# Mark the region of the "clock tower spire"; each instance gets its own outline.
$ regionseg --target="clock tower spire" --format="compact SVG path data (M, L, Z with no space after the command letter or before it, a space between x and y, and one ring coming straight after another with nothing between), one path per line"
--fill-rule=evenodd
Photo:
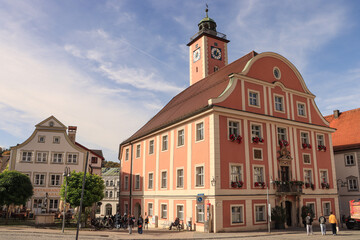
M216 28L217 26L216 22L212 19L208 17L208 7L206 4L206 17L201 20L198 25L199 30L194 36L190 38L190 42L186 45L189 46L190 64L190 85L194 84L204 78L228 64L227 47L227 43L230 41L226 39L226 35L221 33L217 32Z

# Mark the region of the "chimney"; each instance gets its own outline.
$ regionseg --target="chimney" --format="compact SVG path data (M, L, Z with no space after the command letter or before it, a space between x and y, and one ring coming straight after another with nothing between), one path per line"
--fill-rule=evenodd
M68 129L68 135L70 139L73 143L75 143L76 135L77 127L75 126L69 126Z
M341 111L337 110L332 111L334 112L334 118L337 119L339 117L340 113L340 112Z

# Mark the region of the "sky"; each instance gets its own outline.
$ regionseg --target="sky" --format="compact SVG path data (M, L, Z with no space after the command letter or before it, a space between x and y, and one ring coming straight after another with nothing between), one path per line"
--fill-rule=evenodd
M121 0L38 0L0 0L0 147L8 148L26 140L35 129L35 125L52 115L67 126L77 126L77 142L91 149L101 149L107 161L117 161L119 144L130 136L142 126L177 94L189 86L189 51L186 45L198 29L197 24L205 15L205 3L209 5L209 16L217 22L217 31L227 35L229 64L252 50L259 52L275 52L285 57L297 67L309 89L316 97L315 101L323 115L330 115L336 109L345 111L360 107L359 101L360 95L360 40L360 1L330 0L260 0Z

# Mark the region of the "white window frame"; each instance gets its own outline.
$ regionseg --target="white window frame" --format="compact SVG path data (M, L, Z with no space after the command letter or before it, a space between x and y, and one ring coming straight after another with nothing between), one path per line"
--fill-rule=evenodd
M39 135L38 138L38 143L45 143L46 137L43 135Z
M48 158L48 152L43 151L39 151L37 152L36 153L36 163L46 163ZM41 161L39 161L39 154L41 155L40 157Z
M323 216L330 216L331 210L332 212L331 202L329 201L323 201L322 204ZM329 208L327 212L325 210L325 205L328 204L329 204Z
M231 188L231 183L234 182L244 181L243 180L243 164L230 163L229 166L229 176L230 174L229 178L230 182L229 180L229 185ZM240 170L239 174L235 174L232 170L233 170L233 167L237 167L238 168L239 166ZM236 180L236 177L238 177L240 178Z
M197 204L196 207L196 222L204 223L205 221L205 205L203 204Z
M303 164L311 165L312 161L311 158L311 154L308 153L304 153L302 154L303 158ZM310 162L309 163L305 162L305 157L304 159L305 154L306 156L310 156L309 157Z
M325 142L325 138L324 134L316 134L317 147L320 145L324 146L326 145Z
M130 176L126 175L124 177L124 188L125 192L127 190L129 190L129 177Z
M204 141L205 137L205 123L203 119L202 121L196 122L195 125L195 142L199 142ZM200 126L202 127L199 127Z
M287 139L287 128L285 127L277 127L277 133L278 141L283 140L287 141L288 137ZM284 133L279 131L280 130L285 130Z
M263 152L262 148L253 148L253 159L257 161L262 161L263 159ZM261 152L261 158L255 158L255 150L260 150Z
M161 182L160 186L161 184L161 189L167 189L167 187L168 183L167 185L168 177L167 170L162 170L161 173ZM163 177L165 176L165 178ZM165 175L164 174L165 172Z
M274 111L277 112L284 113L285 111L285 97L283 95L275 94L274 95ZM281 99L281 102L277 101L277 99ZM277 109L280 105L281 109Z
M241 137L241 121L239 120L231 119L227 119L228 133L227 139L230 140L230 135L233 134L235 135L235 139L239 134ZM232 123L236 123L237 125L238 126L234 126L230 124Z
M129 148L126 148L125 151L125 161L128 161L129 159Z
M153 172L149 172L148 175L148 189L153 189L154 185L154 173Z
M319 169L320 184L321 183L328 183L329 185L329 181L328 170L326 169ZM323 172L325 172L325 181L323 181L324 179L322 175Z
M184 187L184 168L182 167L180 168L176 168L176 188L179 189L183 189ZM179 171L182 171L182 176L179 175ZM181 182L181 186L180 184Z
M245 210L244 204L234 204L230 205L230 212L229 217L230 215L230 224L231 226L236 225L243 225L245 224L244 217L244 208ZM240 221L238 222L234 222L233 208L239 208L241 209L240 216Z
M307 117L306 104L303 102L301 102L297 101L296 103L297 107L297 116L306 118ZM302 105L303 107L303 109L300 108L299 105ZM302 115L300 111L303 111L303 113Z
M169 141L168 134L165 134L161 136L161 138L162 146L161 151L167 151L168 149L168 143Z
M136 151L135 158L140 158L141 154L141 146L142 145L138 144L136 146Z
M155 146L154 141L155 143L154 139L150 139L152 140L149 140L149 155L155 154L154 153L154 144Z
M67 153L67 163L73 164L77 164L78 160L78 154L76 153Z
M24 162L32 162L33 156L33 151L22 151L21 154L21 161Z
M134 180L135 184L134 189L136 190L140 190L140 174L135 174L134 178L136 178Z
M253 178L254 186L255 188L255 183L258 182L265 182L266 177L265 172L265 166L263 165L253 165ZM257 175L255 175L255 168L262 168L262 181L259 181L257 177Z
M356 160L355 162L356 156L356 154L354 153L346 153L348 154L344 154L345 164L345 166L355 166L356 164ZM348 157L352 157L352 163L349 163L348 160L349 160Z
M195 176L195 188L204 188L205 186L205 168L203 164L199 165L195 165L195 172L194 170ZM198 173L198 169L202 169L202 172L200 173Z
M251 134L251 138L257 137L262 138L263 135L262 130L262 124L256 123L252 123L250 124ZM253 129L253 127L259 127L259 129ZM258 133L260 134L257 134Z
M53 187L57 187L61 186L62 179L61 176L63 175L59 174L50 174L49 185L49 186ZM55 179L52 178L55 176ZM55 184L52 183L55 182Z
M266 204L254 204L254 211L255 223L266 223L267 221L267 209ZM259 207L263 207L264 208L263 213L263 219L261 220L258 219L258 214L261 214L257 212L259 211L257 211Z
M306 202L306 206L311 208L310 205L313 205L313 210L314 218L316 218L316 203L314 202Z
M34 182L33 180L34 186L46 186L46 173L34 173ZM43 176L43 178L39 177L39 178L36 176Z
M148 206L147 210L148 216L153 216L153 202L148 202Z
M167 213L168 209L167 208L167 204L161 203L161 209L160 207L161 212L160 210L161 215L161 219L167 219L168 217L167 218Z
M184 205L182 204L176 204L176 217L177 217L181 220L183 221L184 219ZM177 208L182 207L182 211L178 211L180 210ZM183 216L180 216L181 215Z
M260 102L260 92L252 89L248 89L248 105L249 107L253 107L260 108L261 107ZM252 104L253 100L254 98L257 104ZM256 94L256 97L250 96L250 94Z
M308 168L304 168L303 170L304 184L308 183L313 184L314 184L313 175L313 170ZM310 171L311 174L309 175L311 176L307 176L306 172L309 171ZM310 181L308 181L306 180L310 177Z
M183 128L179 129L177 131L177 147L183 147L185 144L185 129ZM179 133L183 132L182 133L182 134Z
M60 136L54 136L53 139L53 143L56 144L60 144Z
M358 191L359 189L358 183L358 179L356 177L350 176L352 177L348 177L347 180L348 187L348 191ZM356 187L354 187L354 186L354 181L356 185Z
M62 152L52 152L52 159L51 163L58 164L62 164L63 162L64 153ZM60 154L60 157L59 156ZM59 160L60 159L60 162Z
M309 132L301 131L300 132L300 140L301 146L303 143L310 144Z
M59 207L59 201L60 203L59 199L57 199L51 198L53 199L49 199L49 209L53 210L57 210ZM56 206L54 206L55 204L56 201Z

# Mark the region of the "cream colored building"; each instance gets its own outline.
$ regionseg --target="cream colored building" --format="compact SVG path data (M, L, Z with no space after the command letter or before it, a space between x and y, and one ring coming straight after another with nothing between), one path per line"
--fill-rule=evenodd
M63 182L63 174L66 167L70 168L70 171L83 172L85 168L87 153L89 153L88 167L87 172L101 174L100 170L102 161L104 160L103 156L93 150L88 149L75 141L77 127L72 126L68 128L52 115L50 117L36 125L33 133L26 141L11 148L9 166L9 170L16 170L25 174L30 178L34 188L34 194L25 206L30 209L36 214L40 213L46 209L46 212L54 212L60 209L60 189Z

